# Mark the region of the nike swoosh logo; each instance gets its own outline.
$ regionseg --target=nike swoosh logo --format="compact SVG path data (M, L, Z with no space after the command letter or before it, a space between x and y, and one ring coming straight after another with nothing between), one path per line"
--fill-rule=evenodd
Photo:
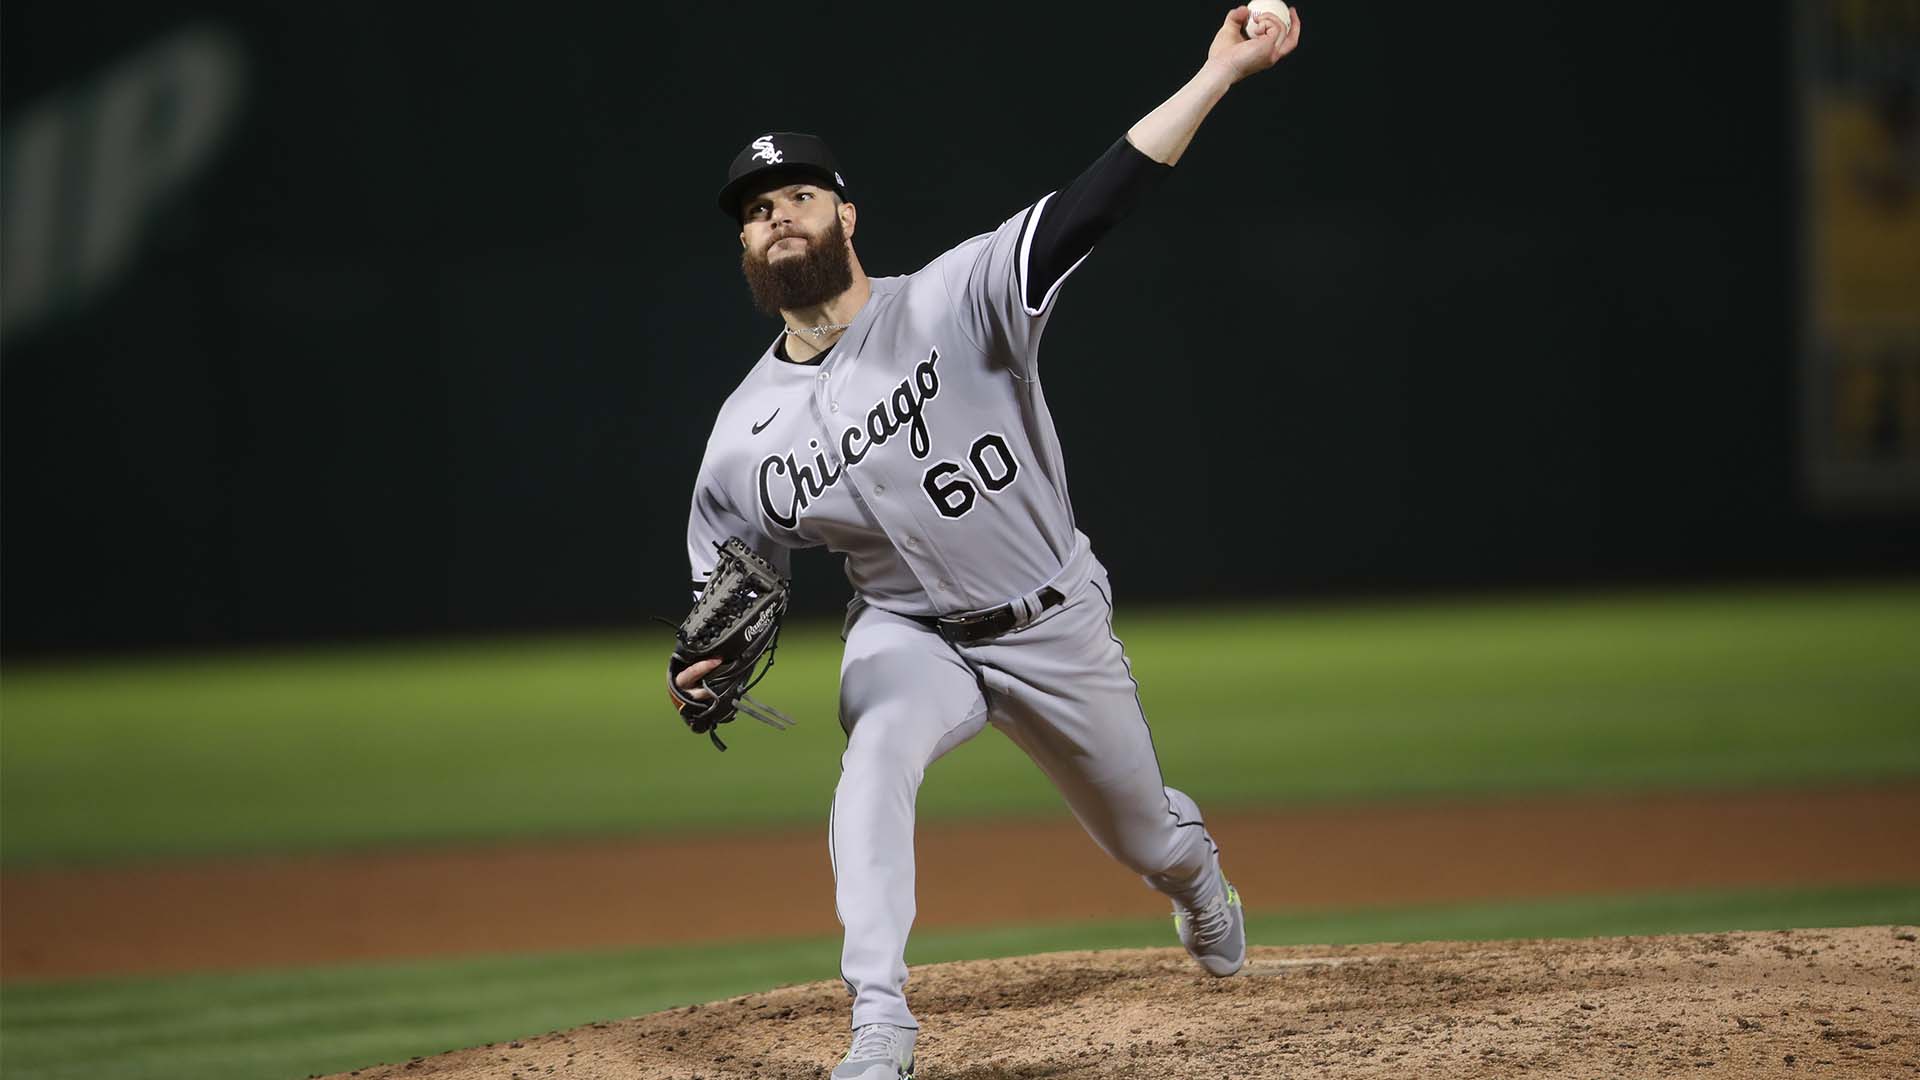
M781 410L776 408L775 413L769 416L767 420L753 426L751 434L756 435L762 432L773 420Z

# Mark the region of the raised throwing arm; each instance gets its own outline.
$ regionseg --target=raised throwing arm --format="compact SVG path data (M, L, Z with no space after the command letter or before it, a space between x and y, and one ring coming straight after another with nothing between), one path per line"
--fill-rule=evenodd
M1184 87L1141 120L1067 188L1050 199L1033 227L1023 299L1030 313L1043 309L1048 294L1115 224L1130 213L1181 155L1207 114L1234 82L1271 66L1298 46L1300 27L1298 12L1284 33L1273 15L1261 16L1254 24L1255 36L1249 40L1242 31L1249 21L1249 9L1240 6L1229 12L1211 44L1205 65Z
M1292 23L1283 32L1276 17L1264 14L1253 24L1257 35L1249 38L1245 32L1251 12L1244 6L1231 9L1211 42L1205 64L1182 88L1135 124L1126 135L1134 147L1161 164L1174 165L1186 149L1203 120L1234 83L1272 66L1298 46L1302 22L1297 9L1292 10Z

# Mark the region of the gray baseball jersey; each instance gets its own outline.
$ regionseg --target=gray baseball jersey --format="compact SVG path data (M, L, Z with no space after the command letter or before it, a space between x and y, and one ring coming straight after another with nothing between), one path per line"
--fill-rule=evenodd
M1048 582L1085 541L1075 530L1060 447L1037 377L1038 344L1060 283L1056 281L1037 309L1027 307L1024 275L1032 225L1047 204L1044 199L993 231L967 240L907 277L872 278L872 296L820 365L790 364L768 349L719 411L696 483L688 539L694 581L703 582L714 566L716 544L735 534L785 570L790 549L822 545L847 555L847 575L858 595L877 607L905 614L949 614L996 606Z
M688 548L697 583L714 568L715 544L735 534L786 569L792 548L823 545L846 554L848 577L868 607L850 614L840 684L841 723L848 735L829 826L837 911L846 929L840 973L854 996L851 1024L916 1025L906 1001L905 945L915 912L914 797L928 764L993 724L1040 765L1097 844L1187 911L1205 896L1231 897L1195 802L1164 783L1126 657L1112 630L1107 576L1074 524L1060 448L1038 379L1038 347L1060 280L1049 285L1036 308L1026 303L1034 230L1050 200L947 252L913 275L872 280L872 296L818 366L783 362L770 347L721 409L695 487ZM913 616L959 614L1033 598L1043 585L1063 599L1014 631L971 644L952 644Z

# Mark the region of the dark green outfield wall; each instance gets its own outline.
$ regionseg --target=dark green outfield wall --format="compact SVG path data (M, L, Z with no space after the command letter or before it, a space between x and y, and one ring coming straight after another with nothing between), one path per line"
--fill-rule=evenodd
M984 3L962 9L819 3L702 5L96 4L39 0L3 10L7 278L42 282L42 305L24 314L10 282L0 394L5 649L11 651L630 623L682 609L686 497L711 411L771 333L738 284L733 232L709 204L730 155L766 129L818 130L836 144L862 214L858 244L870 270L902 273L1064 183L1197 65L1222 5L1127 6L1092 24L1084 5ZM1505 0L1471 6L1307 5L1300 54L1228 98L1157 199L1098 250L1063 294L1043 358L1081 518L1128 597L1187 599L1558 581L1846 573L1915 566L1920 527L1912 516L1826 520L1803 508L1795 475L1791 146L1785 10L1611 12ZM186 29L229 80L234 113L193 169L159 169L181 121L161 92L129 121L101 103L154 70L140 51ZM802 607L836 606L846 591L825 559L803 564ZM118 272L87 278L100 256L97 235L126 240ZM24 176L22 161L57 161L53 181ZM61 147L36 158L28 133Z

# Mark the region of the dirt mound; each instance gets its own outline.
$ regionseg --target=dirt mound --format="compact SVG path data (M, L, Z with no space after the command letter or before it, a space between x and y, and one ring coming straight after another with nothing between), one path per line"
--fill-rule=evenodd
M1909 926L1607 939L1255 949L1241 977L1208 979L1178 950L1081 952L914 968L910 994L921 1024L918 1080L999 1080L1312 1076L1319 1080L1367 1077L1837 1076L1910 1078L1920 1073L1920 948ZM530 1080L551 1075L579 1080L761 1080L824 1077L846 1047L847 998L839 983L816 983L346 1074L363 1080Z

